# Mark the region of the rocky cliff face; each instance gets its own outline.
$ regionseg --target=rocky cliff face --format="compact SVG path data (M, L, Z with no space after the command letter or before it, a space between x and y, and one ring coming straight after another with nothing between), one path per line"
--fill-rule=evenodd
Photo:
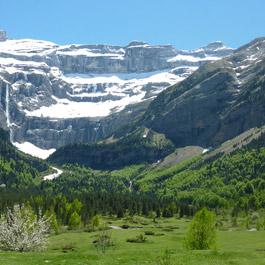
M93 142L109 135L118 128L128 123L143 112L151 101L162 91L167 87L185 79L201 65L211 61L215 61L232 53L232 49L226 47L220 42L213 43L203 48L190 51L180 51L169 45L158 45L154 46L141 42L133 42L124 47L104 45L75 45L59 46L50 42L31 40L8 40L0 43L0 127L9 127L11 134L11 141L20 143L30 142L39 147L45 149L57 148L64 145L77 142Z
M235 136L252 127L263 125L265 122L265 77L265 38L260 38L238 49L231 55L217 62L207 64L203 66L197 71L184 81L165 90L152 102L146 112L142 121L146 126L164 134L178 146L197 145L206 147L215 146Z

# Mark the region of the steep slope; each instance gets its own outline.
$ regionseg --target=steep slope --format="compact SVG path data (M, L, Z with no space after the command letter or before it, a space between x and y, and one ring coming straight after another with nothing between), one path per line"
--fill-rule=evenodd
M177 50L169 45L157 45L153 46L142 42L133 42L124 47L104 45L74 45L60 46L50 42L25 39L27 40L8 40L0 43L0 127L6 127L5 116L9 116L9 127L12 133L12 140L21 144L29 142L45 149L57 148L64 145L79 142L93 142L105 138L118 128L128 123L135 116L139 115L148 105L153 98L167 87L184 79L197 69L200 65L214 60L218 60L227 55L232 53L232 49L226 47L220 42L213 43L205 47L190 51Z
M245 146L236 150L229 154L225 154L210 160L206 159L207 155L192 160L186 161L172 167L160 168L156 168L146 171L133 180L136 189L147 192L154 192L160 196L171 197L175 197L181 209L185 208L187 212L193 208L205 206L216 209L234 207L234 216L240 211L246 211L259 209L264 207L265 203L265 194L264 190L265 184L264 168L265 162L265 135L263 132L258 139L255 139Z
M29 188L32 185L40 180L41 175L49 171L49 167L47 163L38 159L31 157L20 152L10 143L8 133L0 128L0 183L2 188L13 189L22 189L25 187Z
M234 54L216 62L204 65L188 78L182 82L163 91L149 106L141 122L141 124L163 134L174 142L176 146L198 145L203 147L216 146L252 127L263 125L265 122L265 100L264 96L265 88L265 38L260 38L237 50Z
M90 167L94 169L114 169L119 168L133 164L146 163L152 163L157 161L174 151L174 145L162 135L145 128L139 128L135 131L119 139L109 139L103 142L92 144L80 144L70 145L60 148L48 158L49 161L60 165L68 163L82 165Z

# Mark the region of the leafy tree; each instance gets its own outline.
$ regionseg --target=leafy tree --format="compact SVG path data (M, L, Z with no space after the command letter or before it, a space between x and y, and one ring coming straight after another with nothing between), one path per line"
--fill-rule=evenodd
M215 244L216 236L216 229L215 225L216 223L214 214L206 209L207 208L202 209L196 213L188 230L185 242L186 246L188 249L199 250L204 250L212 248Z
M69 229L73 229L78 228L81 224L81 218L79 214L75 211L74 211L71 216L69 220Z
M99 215L95 215L92 219L91 222L93 230L95 230L95 228L99 226L100 222L100 218Z
M57 236L59 233L59 226L57 221L56 214L54 212L50 211L47 210L45 213L45 217L49 218L50 220L50 225L51 223L50 227L54 232Z

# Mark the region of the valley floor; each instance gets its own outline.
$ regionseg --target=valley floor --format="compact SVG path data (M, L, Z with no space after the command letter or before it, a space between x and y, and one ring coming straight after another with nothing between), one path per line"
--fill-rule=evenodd
M265 231L248 231L242 228L233 229L224 227L223 230L218 232L216 250L204 251L188 251L183 248L183 240L187 226L191 220L181 220L174 218L160 220L156 223L146 219L139 226L144 228L132 229L119 229L111 230L112 239L114 240L115 246L107 250L105 254L98 252L92 243L99 232L68 232L58 235L50 237L48 248L42 252L19 253L11 252L0 252L0 264L9 265L40 265L44 264L61 265L119 265L123 264L134 265L141 265L145 264L156 265L164 264L181 265L265 265ZM151 230L155 235L146 235L147 241L144 243L130 243L125 241L129 238L133 238L138 235ZM158 257L162 255L166 249L170 250L172 263L157 263ZM113 226L119 226L128 222L121 220L112 220L108 219L107 224Z

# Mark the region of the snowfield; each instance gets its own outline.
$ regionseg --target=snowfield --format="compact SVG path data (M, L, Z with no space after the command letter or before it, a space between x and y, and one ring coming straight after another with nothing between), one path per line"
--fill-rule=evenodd
M28 56L30 57L34 55L39 55L39 56L48 54L55 51L59 46L57 44L47 41L28 39L21 39L19 40L7 40L3 42L0 42L0 53L7 53L15 55L19 55Z
M17 147L22 152L30 155L41 159L45 159L49 157L52 153L56 151L56 149L50 149L48 150L42 149L29 142L20 143L16 142L14 142L13 145Z
M120 100L114 101L109 100L104 102L80 102L70 101L67 99L58 99L56 104L51 105L48 107L44 106L34 111L29 111L25 110L26 116L42 117L57 118L62 119L69 118L92 117L102 117L110 115L111 113L123 110L127 105L136 103L141 102L144 96L144 93L139 93L141 94L130 97L129 96L125 97Z
M175 84L183 80L184 78L167 71L159 72L124 74L104 74L100 75L92 74L88 75L74 74L63 75L62 73L56 72L57 74L56 78L64 81L73 87L73 94L67 94L73 97L78 97L83 99L99 97L111 95L119 97L117 100L107 100L95 102L86 102L72 101L68 99L62 99L52 96L58 103L48 106L43 106L33 111L25 110L26 115L35 117L64 118L96 117L104 117L109 115L112 113L121 111L128 105L138 103L144 100L147 92L141 89L146 85L164 82L168 86ZM97 86L107 84L107 86L104 93L100 92L97 92ZM84 93L84 88L90 87L94 86L93 92L88 93ZM158 88L158 94L162 88Z

